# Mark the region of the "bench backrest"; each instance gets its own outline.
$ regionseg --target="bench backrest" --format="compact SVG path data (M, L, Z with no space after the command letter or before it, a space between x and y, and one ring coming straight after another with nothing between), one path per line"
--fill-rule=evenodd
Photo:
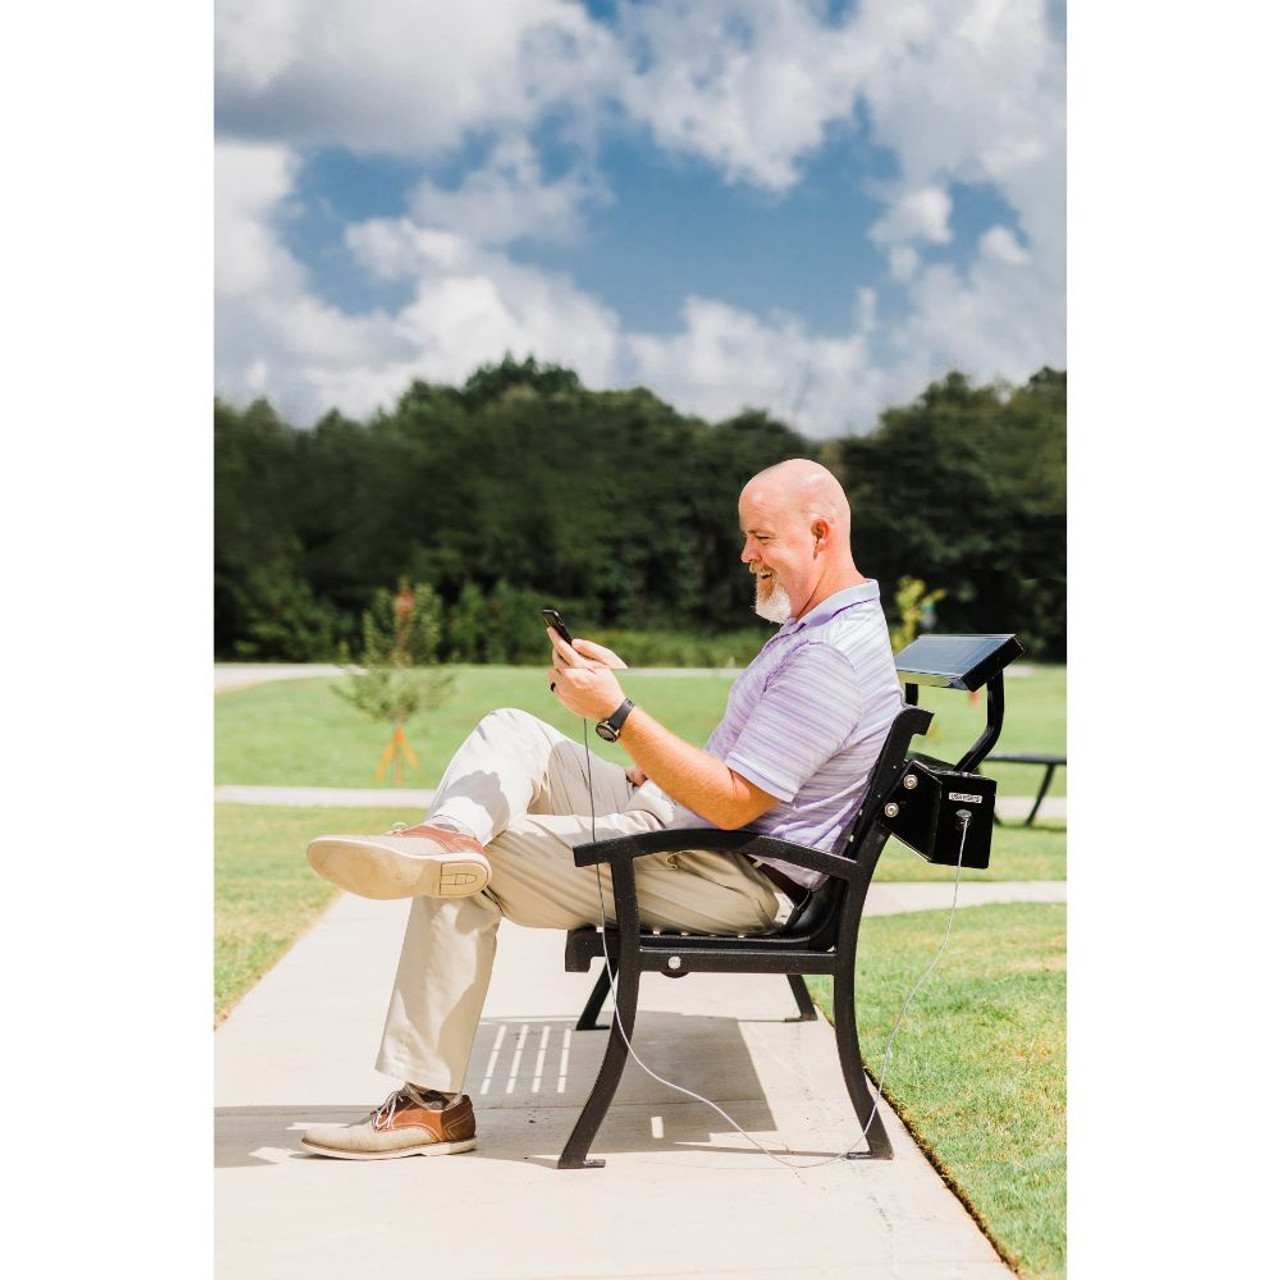
M962 763L984 756L998 737L1003 708L1003 669L1025 650L1013 634L990 635L942 635L921 637L902 649L894 661L907 690L907 701L890 725L862 801L849 815L832 852L865 865L863 884L868 883L887 837L887 828L877 823L910 762L910 740L928 730L934 713L914 705L918 684L972 691L988 686L988 727ZM848 886L833 878L797 907L781 932L790 937L820 938L833 930Z

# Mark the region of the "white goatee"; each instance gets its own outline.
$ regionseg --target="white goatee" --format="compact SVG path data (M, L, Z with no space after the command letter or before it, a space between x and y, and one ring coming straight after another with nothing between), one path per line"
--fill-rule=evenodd
M757 576L754 610L756 614L766 620L781 625L792 619L793 613L792 603L787 593L775 579L772 580L773 585L767 601L761 598L761 579Z

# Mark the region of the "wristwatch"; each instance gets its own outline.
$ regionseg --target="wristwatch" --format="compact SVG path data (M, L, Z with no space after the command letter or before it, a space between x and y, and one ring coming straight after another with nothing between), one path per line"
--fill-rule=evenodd
M618 740L624 722L634 706L632 700L626 698L618 708L607 718L598 722L595 728L597 735L605 741L614 742Z

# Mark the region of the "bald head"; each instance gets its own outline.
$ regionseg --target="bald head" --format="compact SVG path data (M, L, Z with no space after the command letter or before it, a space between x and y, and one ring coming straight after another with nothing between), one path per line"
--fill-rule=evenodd
M824 519L831 527L834 539L848 543L850 531L850 509L845 493L833 474L819 463L806 459L789 459L763 470L751 479L742 491L742 498L751 497L764 500L771 506L788 510L808 521Z
M800 617L836 591L864 581L853 561L850 543L850 507L841 485L825 467L806 459L790 459L760 472L746 484L739 498L739 518L745 541L741 557L757 579L756 611L771 621L783 622L790 617Z

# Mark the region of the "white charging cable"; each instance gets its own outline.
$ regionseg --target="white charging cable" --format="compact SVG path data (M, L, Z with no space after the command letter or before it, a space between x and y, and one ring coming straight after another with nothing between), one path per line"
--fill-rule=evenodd
M651 1078L669 1088L708 1105L754 1146L784 1167L793 1170L813 1169L846 1159L860 1146L877 1114L893 1043L911 1001L940 958L949 939L957 905L964 846L971 816L968 810L960 810L957 815L962 823L961 842L957 861L953 898L943 939L935 955L912 989L903 1005L885 1048L871 1112L857 1139L848 1149L834 1156L808 1163L799 1163L785 1160L746 1131L712 1100L662 1077L645 1064L633 1047L617 1016L617 993L615 973L609 959L607 945L602 946L603 958L614 1002L613 1021L622 1037L629 1055ZM591 757L587 736L588 722L584 720L583 727L586 768L585 775L590 803L592 843L596 838L594 800L590 774ZM602 937L607 929L607 911L604 900L600 864L595 867L600 905ZM784 1143L781 1148L789 1154L791 1149Z

